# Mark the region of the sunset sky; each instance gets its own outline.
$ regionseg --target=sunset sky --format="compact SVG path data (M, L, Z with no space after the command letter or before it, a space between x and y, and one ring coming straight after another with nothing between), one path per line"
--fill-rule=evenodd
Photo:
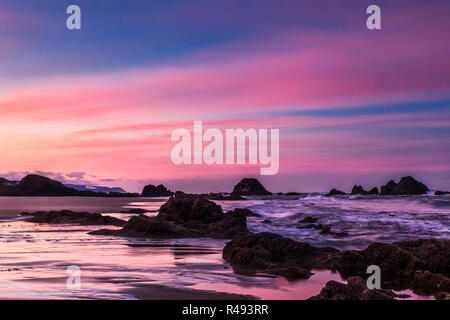
M65 182L120 186L129 191L140 191L145 183L162 183L170 188L194 192L229 191L237 181L246 176L258 177L271 191L326 191L335 186L348 191L356 182L366 187L379 186L391 178L413 175L433 189L450 190L450 4L448 0L438 1L284 0L272 1L219 0L120 1L1 0L0 5L0 176L16 180L31 172L37 172ZM178 128L192 129L194 120L202 120L206 128L280 128L280 170L278 175L259 177L259 166L175 166L170 159L172 131ZM66 7L71 4L80 5L82 12L82 30L70 31L66 29ZM366 7L377 3L382 9L382 30L366 29Z

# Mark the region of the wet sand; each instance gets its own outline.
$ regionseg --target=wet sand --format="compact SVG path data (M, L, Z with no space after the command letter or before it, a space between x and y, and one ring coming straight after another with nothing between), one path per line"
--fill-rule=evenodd
M147 202L157 202L161 200L153 198L105 198L101 197L97 198L93 197L0 197L0 219L9 219L17 217L20 213L25 212L61 210L66 210L105 213L112 213L119 212L125 209L129 203L146 201Z

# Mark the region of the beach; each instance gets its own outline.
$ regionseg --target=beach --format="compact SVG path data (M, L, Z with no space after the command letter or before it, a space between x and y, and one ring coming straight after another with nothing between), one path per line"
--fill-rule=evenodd
M160 207L169 198L96 198L74 197L0 197L0 207L5 214L0 222L0 297L7 299L306 299L318 293L329 280L346 283L339 273L328 270L312 270L313 275L308 279L289 281L282 277L263 273L252 276L234 273L232 268L222 257L222 249L229 240L202 238L157 239L90 235L90 231L98 230L100 226L71 225L67 224L57 225L26 222L18 215L19 211L52 210L62 208L81 209L127 220L136 215L119 212L135 208L149 209L148 216L156 216ZM422 238L450 239L450 230L448 216L450 208L450 197L414 196L383 197L363 196L327 197L321 194L303 194L295 196L254 196L245 201L216 201L225 211L237 208L249 208L260 216L246 218L250 232L274 232L298 241L305 241L317 247L331 246L341 250L362 249L374 241L389 242ZM323 224L331 225L331 230L348 233L347 237L337 237L332 234L320 234L320 230L298 228L298 222L307 217L315 218ZM66 270L71 264L81 268L81 289L67 289L66 283L69 276ZM433 299L433 295L421 296L406 290L411 299ZM15 211L10 211L16 199ZM106 226L110 229L120 229L113 226Z

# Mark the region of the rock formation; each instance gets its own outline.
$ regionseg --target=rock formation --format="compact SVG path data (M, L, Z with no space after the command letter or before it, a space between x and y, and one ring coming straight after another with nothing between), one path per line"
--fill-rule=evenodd
M239 234L248 232L245 216L238 212L223 213L222 208L213 202L196 195L185 194L182 192L176 192L174 196L167 201L160 209L159 214L155 217L148 217L144 215L135 216L130 219L123 229L119 230L100 230L92 232L90 234L103 235L111 235L141 237L163 237L167 238L180 237L205 237L225 239L229 239Z
M385 185L381 187L380 195L415 195L426 194L429 190L427 186L410 176L406 176L401 179L398 184L391 180Z
M257 179L253 178L244 178L236 185L235 185L233 190L231 194L233 196L244 196L261 195L259 196L267 195L271 195L271 192L267 191L264 187Z
M149 184L144 187L141 194L142 197L159 197L172 196L173 192L169 190L163 185L161 184L157 186Z

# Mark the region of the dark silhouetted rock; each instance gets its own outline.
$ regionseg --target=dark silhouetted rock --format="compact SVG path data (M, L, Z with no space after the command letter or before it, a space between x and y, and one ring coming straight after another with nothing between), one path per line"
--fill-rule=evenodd
M345 195L345 192L343 192L334 188L326 195L328 196L343 195Z
M439 196L450 194L450 192L446 191L435 191L434 195Z
M248 232L245 215L241 213L233 211L228 213L224 213L219 205L200 196L185 194L182 192L176 192L165 204L160 207L159 214L155 217L149 217L142 215L132 218L125 226L122 230L100 230L93 233L98 235L103 234L125 236L148 237L165 237L169 238L176 237L205 237L225 239L229 239L239 234Z
M335 281L328 281L325 286L320 292L319 294L308 299L309 300L395 300L395 297L406 297L404 296L395 294L395 293L389 290L377 289L368 289L364 280L360 277L352 277L348 279L347 284L340 283Z
M193 221L200 221L203 223L211 223L223 219L225 216L221 207L212 201L210 201L200 196L187 194L180 192L176 192L174 196L161 206L158 217L164 220L171 221L181 224Z
M368 194L371 195L378 195L379 193L378 188L376 187L374 187L368 191Z
M264 187L257 179L253 178L244 178L236 185L235 186L231 194L231 195L248 196L257 195L262 196L267 195L271 195L272 193L266 190Z
M388 195L392 194L394 188L397 184L392 180L390 180L387 184L381 187L380 191L380 195Z
M368 194L368 192L364 190L364 188L360 185L356 185L352 188L351 195L358 195L356 194L364 195Z
M337 260L338 250L331 248L317 248L313 247L307 243L295 241L277 234L264 232L257 234L250 233L239 235L233 238L232 241L228 242L223 250L223 258L231 264L236 272L243 273L253 269L256 272L263 272L277 274L289 274L290 279L295 278L295 273L301 278L307 275L305 272L299 270L303 269L309 272L313 268L332 268ZM300 269L285 269L295 267Z
M25 219L25 221L38 223L57 224L69 224L92 225L104 225L125 226L126 221L116 218L108 216L104 216L98 213L82 212L75 212L68 210L62 210L60 211L41 211L30 213L21 213L22 216L30 216L30 218Z
M262 216L254 212L247 208L237 208L232 211L226 213L228 214L231 213L235 213L240 214L246 217L260 217Z
M39 175L31 174L24 177L15 187L15 193L20 195L35 196L64 196L77 195L78 191L74 189L70 188L59 182L46 177L41 176Z
M157 186L149 184L144 187L141 194L142 197L161 197L172 196L173 192L169 190L163 185L161 184Z
M266 224L270 224L273 222L269 219L266 219L262 221L262 223Z
M349 286L339 282L335 281L328 281L325 286L320 292L319 294L308 299L309 300L360 300L360 296Z
M425 194L429 191L428 187L423 184L424 183L419 182L410 176L401 178L398 184L395 183L395 181L391 180L384 186L381 187L380 195L416 195Z
M154 217L150 217L143 215L139 215L131 218L122 229L118 230L103 229L90 232L89 234L98 235L110 235L130 237L143 237L166 238L187 238L202 237L199 233L190 231L183 227L172 222L162 220Z

